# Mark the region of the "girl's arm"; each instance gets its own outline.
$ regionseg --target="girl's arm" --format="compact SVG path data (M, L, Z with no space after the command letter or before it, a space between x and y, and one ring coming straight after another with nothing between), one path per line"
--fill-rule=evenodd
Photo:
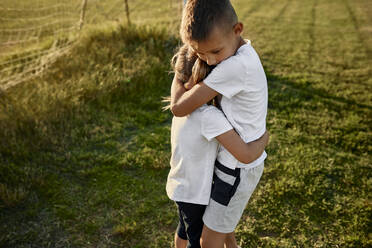
M185 116L189 114L218 95L218 92L209 87L202 82L199 83L193 86L190 90L186 90L182 83L175 74L172 84L171 89L171 105L170 109L174 116L180 117Z
M233 129L220 135L216 137L220 144L221 144L239 161L246 164L250 163L260 157L269 141L269 134L266 130L263 136L256 140L248 143L245 143L237 133Z

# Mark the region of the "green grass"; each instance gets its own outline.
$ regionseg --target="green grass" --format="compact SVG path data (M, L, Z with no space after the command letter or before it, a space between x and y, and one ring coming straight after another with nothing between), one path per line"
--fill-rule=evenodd
M177 43L176 39L168 36L165 32L146 29L128 29L119 27L114 30L100 30L86 36L72 54L56 62L54 72L37 81L22 85L14 89L2 103L3 108L2 125L1 156L1 216L2 220L0 242L3 246L26 246L30 244L46 247L50 241L52 246L85 246L91 243L110 247L114 244L128 246L145 244L156 236L154 247L169 239L167 235L174 226L175 215L163 189L168 165L170 113L161 111L161 97L168 91L170 79L168 73L170 56ZM165 230L161 228L144 232L148 225L157 225L163 221ZM36 101L38 105L32 110L29 105ZM152 219L141 223L141 217ZM52 94L45 96L46 90ZM93 50L102 52L89 53ZM28 94L22 96L21 91ZM12 98L13 93L18 97Z
M161 98L168 95L171 79L169 61L179 41L172 26L161 30L173 15L157 19L161 27L106 25L100 28L87 30L71 53L59 59L43 77L19 85L0 95L0 247L170 247L177 222L175 205L166 197L165 187L170 155L170 126L172 114L161 111ZM271 137L264 174L236 230L238 241L243 247L367 247L371 245L371 122L371 52L369 31L372 23L368 1L323 1L257 0L247 1L234 0L233 4L245 25L245 37L249 38L260 55L269 80L269 109L267 122Z

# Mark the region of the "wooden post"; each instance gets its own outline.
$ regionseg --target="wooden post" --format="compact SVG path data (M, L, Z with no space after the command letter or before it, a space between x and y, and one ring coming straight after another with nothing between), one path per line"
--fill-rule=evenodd
M84 23L85 15L86 11L87 3L88 0L83 0L82 5L80 18L79 29L80 31L82 28Z
M125 6L127 21L128 25L131 25L130 18L129 8L128 4L128 0L125 0Z

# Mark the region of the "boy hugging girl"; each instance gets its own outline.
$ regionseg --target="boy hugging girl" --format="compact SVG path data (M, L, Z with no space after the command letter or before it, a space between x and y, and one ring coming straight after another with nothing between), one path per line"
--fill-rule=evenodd
M166 188L169 198L175 201L179 212L179 223L175 236L175 248L193 247L214 248L237 248L234 231L252 194L262 176L266 155L264 150L269 138L266 129L266 121L268 94L266 77L260 59L248 40L242 39L243 24L238 21L235 11L229 0L188 0L183 11L180 33L184 44L173 58L172 63L175 74L172 84L170 109L174 115L172 122L171 135L172 154L170 163L171 167L168 177Z

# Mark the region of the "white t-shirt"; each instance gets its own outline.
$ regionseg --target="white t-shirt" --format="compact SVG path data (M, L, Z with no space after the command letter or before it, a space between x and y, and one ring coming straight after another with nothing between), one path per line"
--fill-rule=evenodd
M232 127L222 112L214 106L203 105L189 115L182 117L173 117L171 131L171 148L172 154L170 162L171 168L168 177L166 188L168 196L171 200L204 205L207 205L209 202L211 191L214 164L216 159L219 144L215 137L220 135L232 129Z
M266 121L268 97L267 81L266 76L258 55L248 39L247 43L243 45L237 50L236 54L223 61L216 66L204 81L206 85L220 93L222 96L221 103L221 108L229 121L236 131L246 143L260 138L264 133L266 129ZM248 164L241 163L221 145L217 158L222 164L232 169L239 168L252 168L262 163L267 156L266 151L256 160Z

